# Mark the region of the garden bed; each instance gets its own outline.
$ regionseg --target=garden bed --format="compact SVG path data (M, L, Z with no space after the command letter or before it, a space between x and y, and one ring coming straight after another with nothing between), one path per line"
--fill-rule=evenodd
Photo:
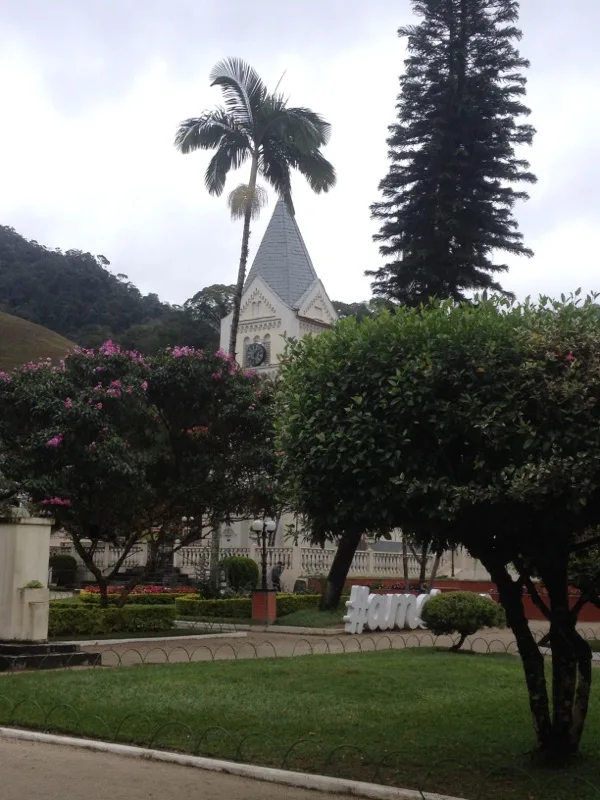
M533 736L521 665L513 656L457 654L425 649L350 655L145 666L105 670L46 672L4 676L0 696L0 723L39 728L286 768L322 773L458 795L474 800L490 770L511 768L493 775L481 796L484 800L555 800L573 797L582 800L596 796L575 779L586 779L600 785L600 768L597 757L600 746L600 698L593 694L583 746L583 758L564 774L537 768L526 753L532 748ZM566 780L534 795L531 780L517 770L522 767L541 785L562 774Z

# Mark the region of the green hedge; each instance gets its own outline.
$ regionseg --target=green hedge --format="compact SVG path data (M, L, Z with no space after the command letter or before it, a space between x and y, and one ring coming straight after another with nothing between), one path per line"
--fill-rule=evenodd
M175 602L178 617L207 617L230 618L251 618L252 612L252 598L237 598L218 600L198 600L190 598L178 598ZM315 608L320 600L319 595L305 595L277 594L277 617L285 616L299 610Z
M253 559L246 557L239 557L233 556L222 559L220 564L225 573L226 579L229 586L235 591L253 590L257 585L259 580L259 569L258 565Z
M154 605L174 605L177 598L188 597L179 593L147 594L140 593L138 594L130 594L126 600L126 605L141 605L145 606ZM99 593L87 593L83 592L79 594L79 598L84 604L97 605L101 602ZM120 595L114 595L109 595L108 599L110 604L117 604ZM195 598L196 594L190 590L190 597Z
M126 606L122 608L113 607L105 608L91 604L87 605L78 603L57 601L50 604L49 623L49 637L60 637L94 635L122 632L161 632L171 629L174 625L176 614L175 605Z

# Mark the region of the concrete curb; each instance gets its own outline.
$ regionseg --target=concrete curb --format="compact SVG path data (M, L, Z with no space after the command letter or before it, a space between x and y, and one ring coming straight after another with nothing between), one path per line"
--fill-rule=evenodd
M197 640L213 639L220 638L247 638L247 632L226 632L228 633L209 634L211 633L163 637L153 637L122 639L109 639L78 641L61 641L60 644L76 645L85 647L96 646L126 644L143 644L143 643Z
M335 778L243 764L131 746L43 733L19 729L0 727L0 738L63 746L106 753L125 757L142 759L175 764L212 772L217 772L248 779L337 795L342 795L379 800L461 800L450 796L435 794L424 794L418 791L401 789L380 785Z

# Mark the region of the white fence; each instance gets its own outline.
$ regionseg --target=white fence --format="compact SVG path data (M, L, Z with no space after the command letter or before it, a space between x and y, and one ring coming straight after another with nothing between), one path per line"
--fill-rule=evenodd
M280 561L284 566L286 583L297 578L314 576L329 573L336 552L334 548L321 549L317 547L296 546L292 547L268 547L266 553L268 571ZM363 577L376 579L391 578L402 580L404 573L402 554L367 550L356 552L349 573L349 577ZM192 577L209 563L209 546L199 545L180 548L173 556L173 566L185 574ZM97 549L94 555L94 564L104 572L111 570L122 555L122 550L112 545L106 545ZM262 549L256 545L248 548L237 548L221 547L220 557L243 556L251 558L262 565ZM122 569L145 565L147 557L146 545L142 544L134 548L124 560ZM51 554L62 553L74 555L83 568L83 564L68 541L64 541L59 545L50 546ZM420 563L411 553L408 558L409 574L410 579L418 579L420 572ZM450 555L441 559L439 574L444 574ZM427 557L427 575L431 572L434 556ZM94 577L84 569L83 579L90 580Z

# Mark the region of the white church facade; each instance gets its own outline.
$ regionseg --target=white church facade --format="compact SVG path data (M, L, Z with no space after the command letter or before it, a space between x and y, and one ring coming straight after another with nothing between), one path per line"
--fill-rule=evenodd
M307 335L317 335L328 329L338 317L324 286L316 272L295 218L284 201L278 200L247 277L242 298L236 350L238 362L244 367L271 375L277 370L284 351L286 337L301 338ZM222 542L223 547L244 548L251 546L250 521L232 523L223 529ZM298 530L297 521L291 514L280 519L273 543L280 548L286 546L286 531ZM231 327L231 313L222 320L220 337L222 349L228 349Z

